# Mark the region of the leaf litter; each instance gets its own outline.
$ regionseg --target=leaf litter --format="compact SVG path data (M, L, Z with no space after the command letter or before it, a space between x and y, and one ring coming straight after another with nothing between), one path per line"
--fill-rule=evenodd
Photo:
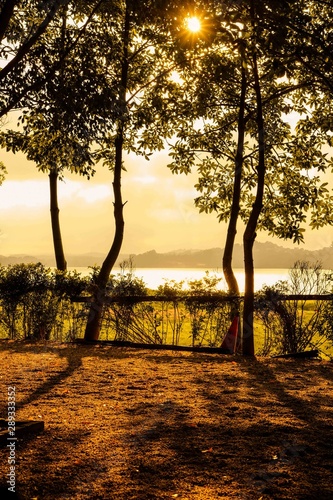
M175 498L183 500L232 499L254 500L280 499L331 499L333 495L333 365L330 361L259 358L253 360L248 358L192 353L150 351L121 348L49 343L33 344L5 341L0 344L1 418L7 418L7 386L16 386L16 420L44 420L45 430L40 435L29 435L17 441L16 458L16 490L22 499L53 500L120 499L129 500ZM3 485L8 473L8 450L2 446L0 468Z

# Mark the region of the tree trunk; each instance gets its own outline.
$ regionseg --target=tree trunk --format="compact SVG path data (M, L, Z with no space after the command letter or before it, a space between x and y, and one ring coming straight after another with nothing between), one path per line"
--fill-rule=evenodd
M103 263L100 271L94 284L95 288L93 295L93 299L88 316L84 339L86 341L93 341L98 340L99 336L108 279L119 255L123 241L124 229L124 225L123 210L124 204L122 200L121 183L123 152L125 112L126 110L126 92L128 80L128 56L130 21L130 16L127 1L124 26L122 70L121 75L121 89L120 102L123 107L124 115L119 121L117 131L117 136L114 143L115 151L115 162L113 174L114 210L115 230L113 242L109 252Z
M122 244L124 232L123 204L121 190L122 151L123 143L123 135L122 131L115 141L116 153L116 159L115 163L113 187L114 197L114 208L115 232L113 242L110 250L102 265L101 269L94 284L96 288L93 294L93 302L90 307L84 340L89 341L98 340L100 332L100 326L103 310L107 283L111 272L120 252Z
M254 274L253 251L253 246L255 238L255 233L253 236L253 229L252 231L253 224L248 224L244 233L243 241L244 249L245 286L244 297L243 320L243 327L242 338L243 354L254 356L254 334L253 327L254 305Z
M245 113L245 103L247 83L246 76L246 70L243 63L243 57L241 58L242 66L242 72L241 91L239 112L238 121L238 141L235 161L234 180L233 195L230 215L225 246L222 263L224 275L230 293L232 294L239 295L239 288L238 283L233 271L232 265L232 261L235 238L237 233L237 224L240 208L241 183L243 160L243 154L245 131L245 121L244 117Z
M50 207L51 219L53 242L56 262L56 266L58 270L62 271L66 271L67 267L67 264L64 253L60 225L59 214L58 199L57 192L58 174L56 170L52 170L49 175L50 197Z
M243 318L243 354L246 355L254 356L254 332L253 328L254 306L254 273L253 250L258 221L263 205L264 184L265 178L265 148L264 125L262 102L261 92L256 53L256 48L253 46L253 60L254 86L256 95L257 113L257 129L259 153L257 171L257 188L256 197L243 235L244 255L245 279L244 305ZM252 0L251 7L252 20L254 23L254 1Z

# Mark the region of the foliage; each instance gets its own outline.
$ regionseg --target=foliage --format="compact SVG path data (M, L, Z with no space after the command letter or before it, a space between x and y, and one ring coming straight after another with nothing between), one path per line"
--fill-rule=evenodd
M198 280L189 282L186 291L183 283L167 282L156 291L159 298L158 302L146 300L141 301L135 297L149 298L147 287L140 278L136 277L130 259L122 263L121 272L109 279L108 297L116 300L109 303L104 309L102 320L102 338L107 339L147 343L220 346L230 324L230 303L217 300L222 294L217 291L218 278L207 273L202 281ZM50 269L38 264L19 264L0 268L0 323L3 334L12 339L59 340L71 341L80 336L89 310L89 302L78 303L70 299L74 297L84 297L90 294L94 284L94 276L99 273L99 268L93 268L90 276L85 278L76 272L62 272Z
M57 267L62 270L66 270L66 261L62 243L57 195L57 178L62 178L66 170L84 175L88 178L95 173L92 146L98 136L104 135L114 117L114 97L106 69L98 50L102 27L102 23L92 22L91 15L96 9L84 4L77 5L67 1L61 7L50 24L47 31L42 33L25 56L22 71L30 69L34 72L34 79L40 74L41 84L30 88L28 100L18 120L17 130L7 130L0 134L0 145L13 152L22 151L28 159L35 162L38 169L49 174L51 215L53 239ZM27 12L24 8L22 13L23 21ZM20 16L14 9L13 16ZM44 75L50 75L44 81Z
M3 145L14 152L21 150L26 154L28 159L34 161L39 169L45 172L56 171L61 176L64 169L79 173L88 177L94 173L91 146L98 136L104 136L114 119L115 97L106 67L101 56L101 38L105 28L101 19L88 22L93 9L89 2L85 6L79 1L77 6L68 1L66 6L62 7L51 23L47 32L40 37L26 56L26 66L36 67L36 72L46 75L50 68L54 69L52 77L46 84L30 91L29 101L18 119L19 130L8 131L2 134Z
M185 301L185 306L190 316L192 345L200 345L204 342L208 342L209 345L221 345L225 334L229 328L231 315L230 302L219 302L213 299L222 293L217 291L217 286L222 279L215 276L210 276L207 271L205 277L201 280L193 280L188 282L189 288L188 298ZM208 300L210 296L213 300Z
M0 185L4 182L5 178L5 176L7 173L5 166L1 161L0 163Z
M318 115L327 123L327 115L321 107L321 99L313 98L313 112L309 109L307 97L313 90L309 80L297 82L291 63L282 53L285 34L279 22L286 11L275 8L275 16L269 12L269 1L258 7L258 26L251 26L250 14L245 2L230 3L225 4L225 15L217 27L216 37L202 55L200 62L187 75L191 82L193 97L187 120L180 121L176 138L172 146L172 162L169 166L174 173L187 173L196 168L199 174L196 188L199 194L195 201L200 212L216 212L219 221L228 222L231 214L231 206L234 183L234 172L237 165L237 135L239 128L238 116L241 96L241 71L245 64L247 82L245 108L245 136L242 152L242 184L239 216L247 223L254 202L257 179L258 154L260 150L256 135L256 112L252 59L254 49L258 58L265 127L265 164L266 168L264 201L257 228L270 234L299 243L304 241L304 232L308 213L313 229L333 222L330 209L333 199L331 193L319 174L332 168L332 159L322 147L332 139L330 131L318 128L318 119L309 118L309 114ZM295 108L305 114L294 129L290 124L289 115ZM243 30L231 20L237 15L244 24ZM207 12L207 16L214 16L213 12ZM304 103L300 109L299 104L303 98ZM278 46L281 52L278 59ZM223 49L220 43L223 37ZM292 16L292 11L286 14Z
M170 167L174 173L187 173L194 169L198 171L198 181L196 185L199 195L195 200L200 212L216 212L220 221L229 222L222 267L231 292L238 293L238 285L232 270L232 253L239 217L245 222L244 241L245 287L243 329L243 351L253 355L253 316L254 284L253 247L258 230L299 243L304 241L304 232L307 221L314 229L333 222L331 208L333 196L321 176L332 168L333 162L323 146L332 142L332 134L320 105L315 105L317 82L313 75L320 73L321 88L326 77L320 67L302 72L312 49L307 52L307 46L315 45L315 51L326 51L325 42L328 23L324 25L322 16L319 31L316 25L314 2L277 2L273 0L242 2L213 2L206 3L205 19L214 19L214 35L204 48L198 43L185 55L190 61L196 52L200 54L184 75L184 87L192 97L190 106L183 108L183 120L179 121L172 147L172 162ZM296 126L292 125L288 115L293 112L301 114ZM297 41L294 33L306 31L306 43ZM314 118L313 108L324 120L325 126L318 127L320 120ZM309 34L306 21L310 16ZM299 59L300 51L307 55Z
M48 35L50 28L55 22L60 11L75 3L68 0L51 0L43 2L30 0L24 2L4 0L0 14L1 25L0 32L0 56L4 64L0 72L1 89L0 102L0 116L3 116L11 110L16 108L19 104L23 105L29 102L29 92L41 89L53 76L55 68L50 66L44 74L41 62L42 49L36 50L39 41ZM34 57L27 60L33 51Z
M109 330L115 331L115 340L134 340L144 342L154 342L159 340L157 335L156 326L151 316L152 308L148 305L142 302L139 306L131 301L125 301L118 302L114 302L104 309L102 321L102 327L106 332L107 339L109 335ZM129 258L120 263L120 272L116 275L111 275L107 287L108 294L112 297L117 297L122 298L136 296L142 296L147 294L147 289L145 284L142 279L136 277L133 265L133 260Z
M6 267L0 266L0 284L1 308L0 321L2 326L9 337L15 339L29 338L49 340L52 334L58 338L62 338L63 331L65 327L65 320L73 324L77 313L71 304L70 299L73 294L80 293L87 288L87 280L80 277L78 273L66 273L54 272L39 263L37 264L18 264Z
M333 321L331 301L317 300L311 301L301 298L302 295L323 295L331 292L333 276L331 272L324 271L320 263L310 264L309 262L297 261L289 273L289 280L279 282L273 287L266 287L257 295L255 306L257 317L264 326L265 334L265 340L262 354L267 355L272 351L278 354L293 353L304 351L308 348L317 348L322 346L328 338L332 340L331 332L331 325ZM286 300L282 297L293 294L296 298Z
M138 296L147 294L147 288L143 280L135 275L135 270L131 256L130 258L126 259L119 264L120 272L116 275L112 275L109 280L107 288L109 292L113 295L121 297L126 296Z

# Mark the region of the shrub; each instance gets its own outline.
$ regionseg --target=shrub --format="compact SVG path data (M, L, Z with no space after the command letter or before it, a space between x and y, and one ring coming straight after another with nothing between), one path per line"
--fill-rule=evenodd
M227 297L228 293L219 291L217 287L222 279L214 275L209 275L208 270L202 280L194 280L188 282L189 288L189 299L185 301L185 305L190 314L191 326L192 345L198 345L207 344L212 347L221 345L225 335L230 325L230 320L234 309L234 305L232 301L220 301L214 300L214 297L223 295Z
M279 354L294 353L303 351L308 348L319 348L327 339L328 325L332 324L333 314L333 309L330 302L319 300L309 301L301 297L287 300L282 297L286 295L321 295L329 293L332 287L332 273L324 271L320 263L311 264L303 261L297 261L289 272L289 281L279 281L274 287L266 287L257 295L255 307L257 316L263 325L265 333L265 340L261 354L266 355L273 351Z
M53 271L40 263L35 264L16 264L8 267L0 266L0 295L1 305L0 322L7 336L13 339L23 338L42 339L46 340L50 339L52 334L58 338L62 338L63 329L65 324L70 325L75 313L69 298L74 294L79 294L87 288L87 280L80 277L78 273L72 273Z
M119 302L114 302L104 309L104 313L102 327L106 334L106 338L108 338L110 330L115 332L114 340L124 340L144 342L159 342L155 324L151 317L153 313L152 307L145 303L135 304L131 300L127 301ZM144 281L135 275L132 259L130 258L120 263L120 272L115 275L111 275L107 286L108 294L115 297L121 298L146 295L148 291ZM152 332L152 325L154 331Z
M172 280L166 280L165 284L157 289L157 294L165 299L160 301L142 302L131 299L113 303L105 309L103 324L106 338L109 338L109 331L113 331L115 340L126 340L147 343L170 343L177 345L181 342L188 343L186 336L193 345L200 345L217 346L221 345L224 336L230 325L230 319L232 306L230 303L217 301L215 297L223 295L217 288L221 278L207 274L202 280L188 281L188 290L183 290L184 282L178 283ZM148 291L143 281L135 276L131 263L125 262L119 274L111 277L107 290L115 297L147 296Z
M83 277L76 271L61 271L55 270L53 276L53 293L58 299L58 306L57 317L53 327L53 338L59 340L72 341L80 334L84 326L86 320L88 307L86 303L76 303L72 302L72 298L86 293L87 295L91 281L91 277Z
M50 328L56 316L56 307L50 290L51 284L50 269L45 268L41 263L37 264L21 264L5 267L1 267L0 274L0 292L2 307L1 315L0 319L8 334L12 338L28 337L41 338L49 338Z

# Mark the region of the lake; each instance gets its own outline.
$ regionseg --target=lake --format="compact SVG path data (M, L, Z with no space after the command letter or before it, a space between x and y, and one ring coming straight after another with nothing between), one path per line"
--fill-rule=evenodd
M192 280L201 280L205 275L205 270L196 268L139 268L134 271L136 276L143 279L148 288L155 289L160 285L164 284L166 280L175 280L176 282ZM278 281L288 279L288 269L259 269L255 271L255 290L258 291L265 285L273 285ZM218 288L222 290L226 290L226 285L224 280L222 271L220 270L216 271L210 270L209 275L222 278ZM239 284L240 290L242 293L244 290L244 272L240 269L235 269L235 274ZM89 268L77 267L76 270L85 276L89 275L91 271ZM114 268L114 275L120 272L119 268ZM70 268L67 270L72 270L75 268Z

